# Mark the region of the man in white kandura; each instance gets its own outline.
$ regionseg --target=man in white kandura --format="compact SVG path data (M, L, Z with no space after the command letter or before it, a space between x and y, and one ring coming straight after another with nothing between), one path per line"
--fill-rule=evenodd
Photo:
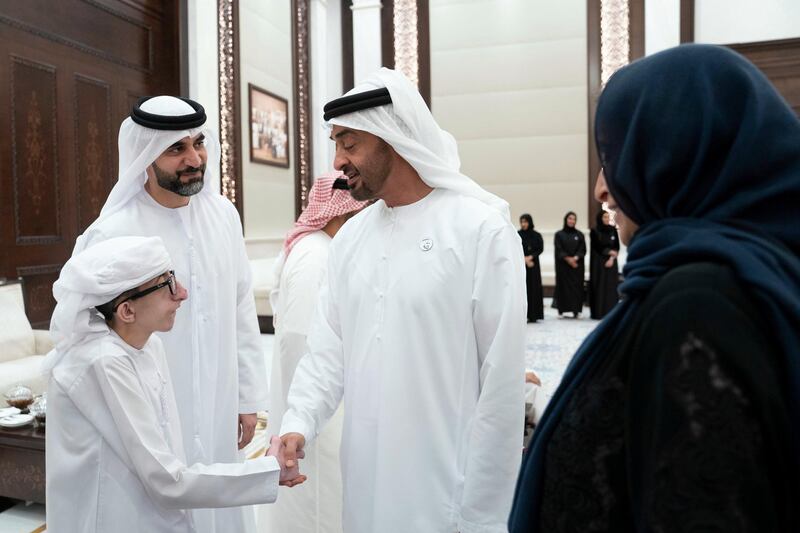
M346 179L340 171L317 177L308 195L308 204L287 236L275 268L277 287L270 296L274 314L275 338L270 390L269 430L278 430L285 410L289 387L297 365L306 350L306 338L320 290L326 276L329 247L332 239L347 220L367 204L352 198L347 189ZM262 531L288 533L342 533L342 486L339 453L342 432L343 410L339 407L314 442L306 446L302 472L310 478L303 486L283 491L277 504L260 507L260 523L268 524Z
M526 311L524 261L519 238L509 219L508 205L461 173L456 141L437 125L415 87L400 74L384 68L344 96L324 106L336 148L335 168L346 173L353 198L379 200L348 221L330 245L327 283L322 290L308 338L308 352L297 366L281 428L288 464L293 464L293 453L315 437L344 397L342 460L344 498L343 523L346 533L390 533L427 532L504 533L521 456L524 416L524 330Z
M191 464L186 461L168 364L161 339L152 333L169 331L174 325L176 313L189 294L178 281L167 251L159 237L114 237L72 257L63 268L53 290L57 304L50 325L56 348L44 360L44 371L48 374L47 479L47 531L54 533L167 533L196 531L197 517L185 509L238 506L276 501L278 484L290 479L302 482L298 472L285 470L281 441L275 436L267 455L243 463Z
M219 145L212 131L203 127L206 118L202 106L190 100L167 96L141 99L121 126L119 136L119 178L98 218L76 242L75 253L111 237L130 235L161 236L193 298L178 310L174 329L160 335L169 359L188 463L234 462L243 460L238 450L251 440L256 426L256 411L267 408L268 396L264 358L257 321L250 269L245 250L241 224L236 208L213 188L219 169ZM255 527L252 507L197 511L199 533L249 532Z

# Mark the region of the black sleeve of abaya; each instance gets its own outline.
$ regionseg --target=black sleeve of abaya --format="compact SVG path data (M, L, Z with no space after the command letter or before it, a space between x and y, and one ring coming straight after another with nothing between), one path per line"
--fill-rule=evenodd
M562 235L560 231L556 233L554 238L555 254L557 260L562 260L569 255L564 249L561 240L560 236Z
M681 532L698 528L716 531L784 531L787 524L785 497L795 491L797 483L786 481L785 457L792 457L781 434L789 430L789 416L774 361L778 360L762 330L738 308L710 288L682 292L662 300L646 320L639 333L632 356L626 432L629 436L631 498L637 531Z
M530 255L529 247L528 244L524 238L521 238L521 242L523 253L524 256Z
M593 228L590 232L590 252L596 256L600 256L604 258L608 256L608 250L602 241L602 237L598 231Z
M535 257L541 255L543 252L543 239L540 233L534 231L534 237L533 242L532 253Z
M582 232L578 231L580 245L578 250L576 254L579 258L583 258L586 254L586 245L585 238Z

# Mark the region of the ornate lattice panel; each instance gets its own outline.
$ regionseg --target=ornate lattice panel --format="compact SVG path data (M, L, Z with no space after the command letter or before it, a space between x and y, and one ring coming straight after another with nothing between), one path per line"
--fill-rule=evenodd
M418 15L417 0L395 0L393 17L394 31L395 69L399 70L416 85L419 86L418 31Z
M601 40L601 79L602 87L606 84L614 72L629 62L630 51L629 8L628 0L601 0L600 36Z

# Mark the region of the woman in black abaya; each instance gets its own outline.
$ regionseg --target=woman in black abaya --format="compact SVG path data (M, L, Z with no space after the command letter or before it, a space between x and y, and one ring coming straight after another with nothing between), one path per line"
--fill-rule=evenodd
M543 239L540 233L535 231L531 214L523 214L520 218L520 228L519 233L522 243L526 266L527 306L527 322L533 322L543 319L543 293L540 264L540 256L543 251Z
M557 232L554 239L555 249L555 260L556 282L554 298L554 303L560 315L566 312L572 312L576 318L580 315L583 306L584 296L583 286L584 280L584 257L586 253L585 236L576 228L577 216L574 212L568 212L564 218L563 229Z
M619 249L619 238L616 230L609 222L610 216L608 212L601 210L597 216L595 228L591 229L590 240L591 244L590 257L590 269L589 300L592 319L601 319L615 306L618 300L617 290L619 281L617 258Z
M727 48L707 45L683 45L637 60L613 74L598 100L594 134L602 169L594 196L614 211L621 241L628 246L621 300L578 349L540 420L524 458L509 523L509 533L594 531L599 532L673 532L694 531L780 533L800 530L800 312L800 121L764 75L748 60Z

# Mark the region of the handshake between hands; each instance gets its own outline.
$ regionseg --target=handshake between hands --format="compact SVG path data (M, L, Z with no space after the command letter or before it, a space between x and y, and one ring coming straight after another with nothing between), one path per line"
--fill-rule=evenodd
M288 433L281 437L272 436L270 440L270 446L266 453L267 456L275 456L280 467L280 485L291 487L302 483L308 478L304 475L300 474L298 459L302 459L305 455L303 450L305 443L305 438L300 433Z

